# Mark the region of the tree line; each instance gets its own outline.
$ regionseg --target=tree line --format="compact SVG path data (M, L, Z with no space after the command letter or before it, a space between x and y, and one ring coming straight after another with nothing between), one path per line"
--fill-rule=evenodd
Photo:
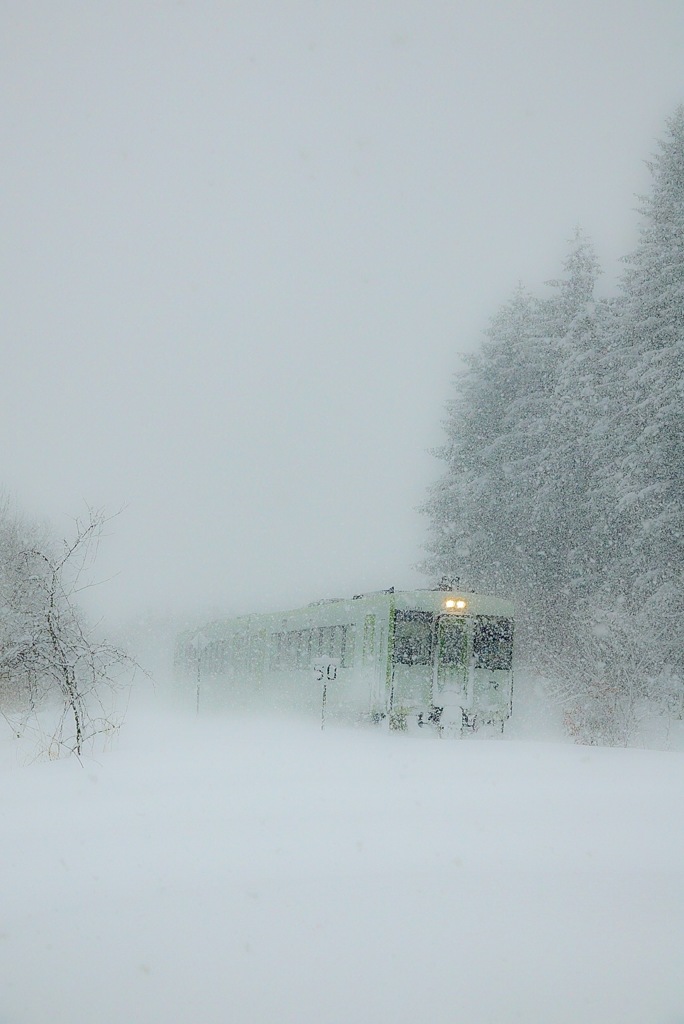
M428 554L423 567L430 575L458 577L462 586L514 597L517 603L519 659L524 667L552 681L551 692L563 706L567 727L579 741L628 743L654 715L681 717L684 703L684 513L684 109L681 105L671 117L651 163L651 190L640 199L640 227L636 249L624 259L625 269L615 296L598 299L595 286L601 270L591 241L577 230L550 295L538 298L521 286L492 319L482 344L457 375L445 422L446 440L436 453L445 465L423 508L429 520Z

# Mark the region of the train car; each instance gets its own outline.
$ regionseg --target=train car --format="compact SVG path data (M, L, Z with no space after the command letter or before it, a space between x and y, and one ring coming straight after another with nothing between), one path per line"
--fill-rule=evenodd
M459 591L422 590L397 592L391 590L313 603L295 611L253 615L215 622L182 635L176 647L176 665L182 673L196 680L197 696L226 706L325 714L332 720L384 723L391 729L408 730L432 729L457 736L487 726L502 730L512 708L513 606L504 599Z

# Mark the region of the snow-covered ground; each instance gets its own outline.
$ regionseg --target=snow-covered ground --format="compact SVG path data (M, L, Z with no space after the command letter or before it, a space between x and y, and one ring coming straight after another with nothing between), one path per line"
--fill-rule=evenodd
M296 1024L542 1022L546 1024L680 1024L684 1019L684 755L680 753L590 748L525 740L459 742L329 728L323 734L314 722L203 717L160 709L133 711L115 749L91 759L22 765L8 735L0 739L2 850L0 942L0 1024L187 1024Z

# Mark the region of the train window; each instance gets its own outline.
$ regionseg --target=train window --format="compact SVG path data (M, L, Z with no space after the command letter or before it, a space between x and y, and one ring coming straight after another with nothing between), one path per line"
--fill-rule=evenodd
M396 611L395 616L393 659L395 663L409 665L426 665L432 662L433 615L429 612L413 611Z
M264 633L261 632L256 634L252 635L250 643L250 671L260 671L263 665L266 639Z
M279 668L282 654L282 633L272 633L271 638L270 657L269 659L271 668Z
M303 667L310 668L311 662L314 655L313 650L314 650L313 646L314 642L313 637L313 630L309 629L303 631Z
M356 628L354 624L350 624L343 627L341 659L341 666L344 668L352 668L354 664L354 658L356 638Z
M467 646L466 641L465 622L461 619L448 616L441 618L439 624L439 634L438 645L439 661L441 665L459 666L465 663Z
M288 669L293 667L295 658L294 635L290 632L283 632L279 634L279 641L278 664L281 669Z
M376 619L375 615L371 614L365 617L364 625L363 646L363 658L366 663L373 661L375 656L375 633Z
M290 631L287 635L287 663L289 668L295 669L300 668L302 640L302 635L301 631Z
M289 634L290 642L290 666L298 669L304 667L305 663L304 640L304 635L303 631L294 631Z
M335 659L341 659L343 645L344 631L344 627L340 625L331 627L330 632L331 636L330 641L330 648L329 652L331 657Z
M334 651L335 635L335 631L334 627L322 627L319 632L320 634L320 647L319 654L325 657L332 658L336 656Z
M319 658L323 652L323 631L321 627L311 630L311 654L312 658Z
M473 642L474 667L492 670L510 670L512 666L513 621L509 619L496 617L482 617L475 619Z
M321 627L315 631L315 656L327 657L334 659L340 659L342 652L344 627L342 625Z

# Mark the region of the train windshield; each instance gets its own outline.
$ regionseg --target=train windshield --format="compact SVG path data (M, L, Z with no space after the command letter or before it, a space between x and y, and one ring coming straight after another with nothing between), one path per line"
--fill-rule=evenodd
M393 658L395 664L410 665L431 665L432 657L433 629L434 617L432 613L414 610L400 611L395 612Z
M467 646L465 624L463 619L449 616L442 616L439 621L438 644L438 655L440 666L461 666L465 663Z
M506 618L481 616L474 621L473 648L474 667L492 670L510 670L512 666L513 624L512 620Z

